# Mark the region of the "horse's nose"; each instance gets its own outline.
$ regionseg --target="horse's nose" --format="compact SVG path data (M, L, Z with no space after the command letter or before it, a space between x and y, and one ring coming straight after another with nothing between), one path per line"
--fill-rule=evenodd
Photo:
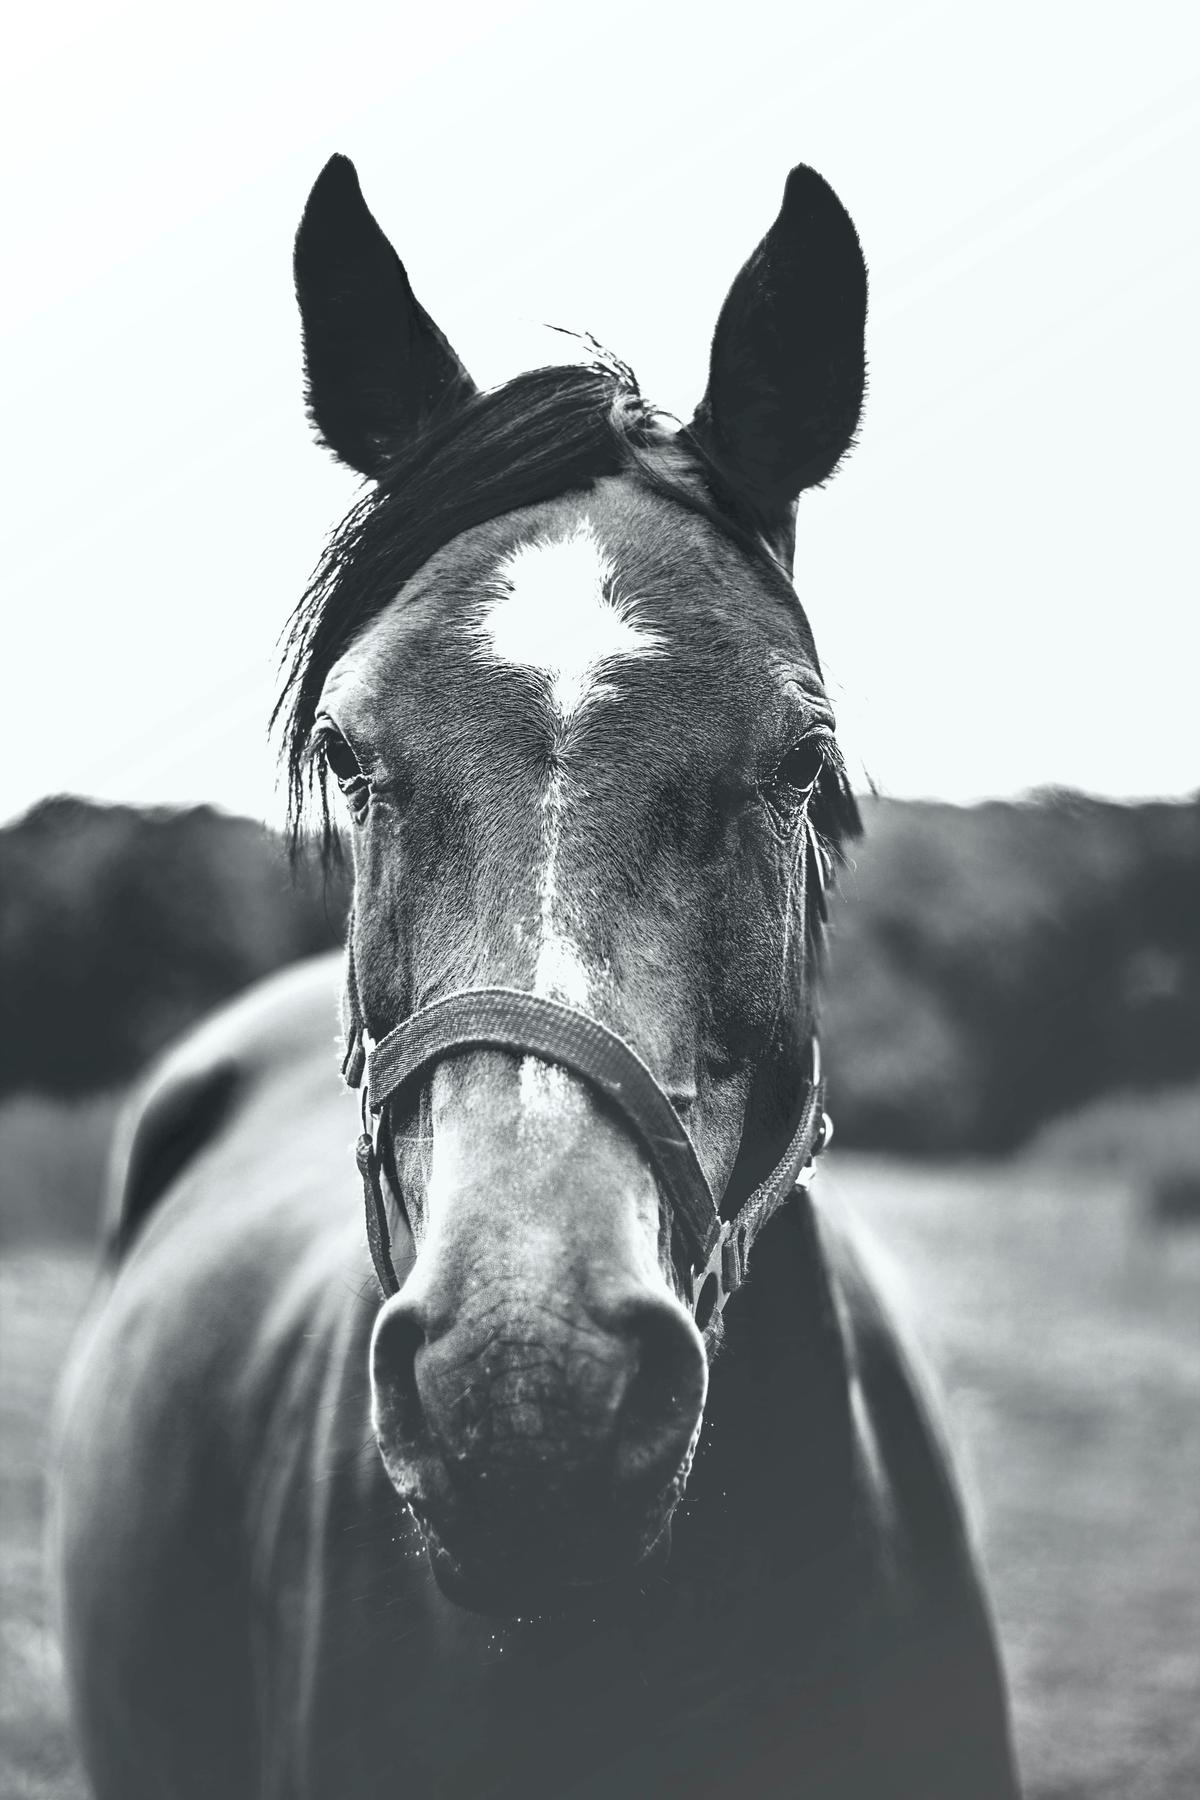
M454 1479L467 1480L501 1462L510 1478L554 1473L554 1466L609 1466L620 1490L654 1494L671 1482L687 1455L704 1406L708 1370L702 1341L691 1318L670 1295L633 1291L605 1305L567 1307L562 1301L497 1303L484 1289L452 1311L421 1284L419 1268L404 1290L385 1307L376 1324L371 1357L377 1420L386 1451L398 1452L397 1467L434 1452Z
M690 1448L703 1412L707 1383L707 1361L702 1339L691 1318L676 1300L653 1295L628 1299L622 1306L614 1325L630 1349L631 1368L617 1420L616 1445L616 1474L618 1483L657 1492L677 1474Z

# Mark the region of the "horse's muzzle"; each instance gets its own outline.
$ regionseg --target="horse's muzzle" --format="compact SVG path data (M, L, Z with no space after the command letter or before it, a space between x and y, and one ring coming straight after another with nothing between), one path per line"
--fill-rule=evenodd
M660 1539L687 1477L706 1397L707 1364L702 1340L687 1312L666 1293L629 1293L599 1314L566 1304L532 1306L486 1290L447 1321L422 1298L418 1278L383 1308L371 1344L375 1429L387 1473L426 1531L435 1571L452 1598L487 1610L510 1611L547 1596L617 1580L639 1565Z

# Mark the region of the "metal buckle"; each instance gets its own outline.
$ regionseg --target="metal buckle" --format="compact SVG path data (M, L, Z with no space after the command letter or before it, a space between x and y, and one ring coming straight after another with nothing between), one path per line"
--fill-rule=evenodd
M342 1063L342 1079L349 1088L358 1088L362 1082L366 1066L366 1055L362 1040L361 1034L356 1032L348 1040Z
M367 1084L364 1080L359 1090L361 1127L360 1140L361 1152L355 1154L365 1155L370 1162L371 1177L376 1184L382 1184L382 1159L380 1149L380 1140L383 1122L382 1112L374 1113L371 1109Z
M818 1160L832 1140L834 1128L830 1115L823 1111L821 1123L809 1158L798 1174L793 1185L793 1191L807 1189L815 1178Z
M691 1311L699 1329L704 1332L721 1313L744 1278L749 1247L745 1235L745 1228L738 1230L736 1220L721 1220L719 1233L703 1266L692 1271L690 1289ZM794 1181L791 1192L806 1190L814 1179L819 1158L833 1138L833 1125L829 1114L823 1111L810 1156Z
M737 1282L730 1283L726 1251L732 1239L732 1221L724 1220L706 1262L701 1268L693 1270L691 1278L690 1308L698 1328L703 1332L724 1309Z

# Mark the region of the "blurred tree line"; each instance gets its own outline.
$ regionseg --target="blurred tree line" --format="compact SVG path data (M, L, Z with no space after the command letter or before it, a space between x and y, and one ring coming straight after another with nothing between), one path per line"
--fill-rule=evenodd
M1115 804L1056 790L1019 804L993 802L966 809L932 803L864 802L865 841L853 850L834 917L826 1036L831 1088L842 1138L865 1147L918 1151L1001 1151L1022 1142L1044 1121L1102 1093L1179 1084L1200 1074L1200 795L1182 803Z
M1048 1118L1111 1090L1176 1084L1200 1074L1200 800L1127 806L1055 792L1021 803L990 803L967 809L940 804L867 800L865 841L853 847L833 914L823 1035L840 1140L870 1148L928 1152L999 1151L1019 1143ZM303 864L293 875L276 840L261 827L210 809L146 811L57 798L0 832L0 1090L80 1094L120 1084L194 1019L260 975L341 941L346 883Z
M0 832L0 1093L29 1088L52 1094L81 1094L127 1081L159 1049L214 1006L277 967L341 942L346 898L336 882L327 889L318 869L300 865L293 876L277 840L261 826L210 808L145 810L56 796Z

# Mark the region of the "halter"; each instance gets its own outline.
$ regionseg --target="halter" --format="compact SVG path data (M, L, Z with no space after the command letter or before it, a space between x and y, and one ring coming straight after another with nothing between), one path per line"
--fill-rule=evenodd
M671 1217L686 1250L688 1302L701 1330L710 1327L745 1278L750 1251L759 1233L792 1195L810 1185L818 1158L832 1137L816 1036L810 1040L810 1067L796 1125L782 1157L730 1220L722 1218L683 1121L648 1067L622 1038L594 1017L563 1003L518 989L471 988L449 994L407 1017L378 1042L372 1039L363 1023L351 951L349 977L351 1021L342 1073L348 1086L361 1089L363 1129L355 1152L363 1183L367 1236L378 1281L385 1297L398 1292L383 1187L379 1135L387 1103L445 1057L473 1049L496 1048L563 1066L590 1083L618 1112L644 1147L670 1205ZM408 1222L402 1194L396 1198Z

